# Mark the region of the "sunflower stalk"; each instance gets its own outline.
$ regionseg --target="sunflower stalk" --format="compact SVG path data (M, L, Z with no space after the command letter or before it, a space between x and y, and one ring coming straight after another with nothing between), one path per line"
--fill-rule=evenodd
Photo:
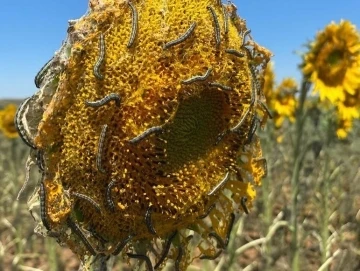
M269 185L269 180L271 180L271 175L267 175L269 176L263 181L263 192L264 214L263 220L265 228L269 233L272 214L273 203L271 197L269 197L270 193L271 193ZM271 254L271 242L266 242L264 245L264 249L265 265L264 270L270 270L270 266L272 261Z
M329 208L328 204L329 188L329 176L326 172L328 172L329 166L329 157L330 156L326 155L324 169L325 173L323 183L321 187L321 211L322 209L321 216L321 240L322 244L321 257L321 262L324 263L327 259L327 244L329 236L328 226L329 222Z
M59 265L57 253L56 251L56 247L53 239L47 239L45 243L46 248L48 256L47 254L49 261L50 270L56 271L59 270Z
M330 186L336 177L339 171L339 167L336 167L332 172L330 168L331 156L330 151L332 147L331 145L333 134L333 128L334 124L332 120L329 116L326 121L326 134L324 150L325 161L324 164L324 178L321 187L321 220L320 218L321 224L320 223L321 229L321 244L322 248L321 253L321 259L322 265L326 262L330 253L329 248L330 250L329 244L331 240L329 233L329 219L330 215L329 204L330 190ZM323 266L321 270L328 270L329 267Z
M275 218L274 222L269 229L269 230L266 236L258 239L256 239L242 246L235 251L235 255L239 255L248 249L253 247L256 246L268 243L273 237L278 229L282 227L289 227L289 223L288 222L283 220L277 221L276 220L278 219Z
M272 172L268 164L267 176L263 179L262 186L262 199L264 211L263 218L264 230L264 234L267 234L270 230L272 222L273 200L271 196L272 190L271 192L271 187L269 181L272 180ZM271 131L273 127L267 125L266 130L268 130L264 133L266 137L262 140L262 144L264 149L265 149L265 153L270 153L275 139L272 136L274 131ZM272 262L271 253L271 242L266 242L263 247L263 254L265 258L265 265L264 270L270 270L270 266ZM268 162L271 160L266 157Z
M282 220L283 214L281 211L274 219L269 227L267 234L263 237L258 239L253 240L247 243L236 249L235 250L234 242L235 238L242 234L243 224L243 219L239 220L235 228L237 229L235 237L231 239L227 250L229 254L229 260L226 266L225 270L237 270L239 269L238 265L236 268L232 266L235 261L234 260L238 258L240 254L253 247L259 246L261 245L265 248L271 241L278 229L282 227L289 227L289 222ZM215 269L216 270L221 270L225 264L223 257ZM233 237L234 233L233 231L232 235Z
M215 269L213 268L211 269L217 270L221 270L225 268L227 270L231 270L229 269L233 268L233 264L236 263L237 257L235 253L236 247L236 241L239 237L243 235L244 224L246 219L246 215L242 215L239 220L238 220L234 226L233 230L230 235L229 242L229 243L226 250L228 254L228 256L226 260L225 257L222 257L218 264L217 264ZM210 270L209 268L205 268L206 270Z
M341 250L339 249L337 250L336 250L334 254L330 257L322 264L318 270L319 271L324 271L328 270L328 268L333 261L341 252Z
M298 107L296 111L295 134L294 148L293 157L293 170L291 180L292 197L291 198L291 213L290 224L292 229L291 246L290 244L291 254L291 266L293 271L299 271L299 257L298 234L298 224L297 217L298 201L300 173L305 155L301 149L302 143L302 139L306 117L307 115L304 108L306 97L309 90L310 83L304 79L301 85Z

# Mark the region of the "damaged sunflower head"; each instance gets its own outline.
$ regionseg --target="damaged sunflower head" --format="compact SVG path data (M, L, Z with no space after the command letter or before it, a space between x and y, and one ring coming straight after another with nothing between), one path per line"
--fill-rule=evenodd
M229 234L237 213L249 210L256 195L254 186L259 185L266 171L266 162L263 158L256 132L257 127L264 124L268 116L260 80L271 54L252 40L244 20L240 19L233 4L224 5L214 0L153 1L91 0L89 12L81 19L69 22L68 37L61 48L36 76L35 83L41 90L24 102L17 115L25 141L33 148L33 157L43 172L38 194L28 202L40 201L39 231L57 238L58 242L67 244L80 258L85 265L90 262L89 256L98 254L102 256L122 254L127 257L129 264L137 264L131 258L143 259L149 269L163 267L167 261L172 261L178 270L184 270L195 258L208 259L219 255L229 241ZM202 254L195 256L190 252L197 247Z

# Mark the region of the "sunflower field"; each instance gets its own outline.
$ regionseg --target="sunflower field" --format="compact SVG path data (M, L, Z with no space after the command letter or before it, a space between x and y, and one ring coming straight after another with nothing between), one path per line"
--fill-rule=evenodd
M91 270L95 271L126 270L242 270L345 271L360 270L360 121L360 32L352 22L345 20L329 23L308 42L299 57L300 80L290 77L278 78L272 60L273 52L256 42L255 37L233 3L214 0L153 1L90 0L88 12L78 20L70 20L65 41L34 78L36 90L31 97L20 100L0 100L0 179L3 187L0 198L0 270Z

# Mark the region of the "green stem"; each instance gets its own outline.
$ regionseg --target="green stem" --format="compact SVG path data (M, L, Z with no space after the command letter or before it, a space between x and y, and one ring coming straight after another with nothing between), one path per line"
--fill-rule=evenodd
M327 259L327 244L329 237L328 225L329 223L328 197L329 191L329 176L328 172L329 168L329 157L330 156L326 155L325 161L324 172L325 176L321 189L322 198L321 203L322 210L321 213L321 231L322 249L321 262L324 263Z
M328 117L327 122L327 127L324 152L325 152L325 159L324 172L323 176L324 176L323 182L321 188L321 197L322 195L321 204L322 209L321 216L321 231L322 249L321 260L322 264L326 262L327 258L327 247L329 236L329 232L328 228L329 222L329 193L331 177L330 176L330 166L329 168L330 160L330 156L329 151L331 143L332 125L333 125L332 121ZM329 270L326 266L324 270Z
M48 260L50 268L50 270L57 271L59 266L59 262L57 253L56 249L56 245L53 239L48 238L45 240L46 244L46 248L48 256Z
M266 236L269 231L272 221L273 202L270 196L271 192L271 188L268 181L272 180L272 173L268 165L267 176L262 181L262 200L264 208L263 222L264 226L264 235ZM269 271L271 267L272 263L271 252L271 242L266 242L264 245L264 251L265 263L264 270ZM262 147L263 145L266 153L271 153L270 147L272 148L274 140L271 137L274 131L267 131L263 134L267 135L267 137L262 143ZM269 161L269 159L266 160Z
M306 115L304 112L304 106L308 90L310 85L306 80L303 80L300 92L299 102L296 113L295 134L294 148L293 159L293 170L291 180L292 197L291 198L291 216L290 223L292 230L292 235L290 247L291 249L291 261L292 271L299 271L299 257L298 234L298 230L297 213L298 205L299 183L300 170L301 170L303 162L303 156L301 153L302 139L305 121Z
M15 248L15 255L19 256L18 257L18 262L17 260L15 264L14 263L11 269L14 270L19 270L20 267L23 263L24 245L23 240L22 242L23 230L20 226L16 231L15 234L15 240L17 240Z

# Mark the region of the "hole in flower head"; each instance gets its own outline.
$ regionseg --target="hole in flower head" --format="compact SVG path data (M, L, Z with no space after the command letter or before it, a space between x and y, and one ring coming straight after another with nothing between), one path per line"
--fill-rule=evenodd
M229 110L225 94L217 90L205 89L200 94L191 96L183 99L170 122L164 128L164 132L161 136L162 140L158 143L160 147L166 150L167 161L164 170L168 172L174 171L190 161L200 158L213 148L216 142L218 136L226 127L226 118L224 118Z

